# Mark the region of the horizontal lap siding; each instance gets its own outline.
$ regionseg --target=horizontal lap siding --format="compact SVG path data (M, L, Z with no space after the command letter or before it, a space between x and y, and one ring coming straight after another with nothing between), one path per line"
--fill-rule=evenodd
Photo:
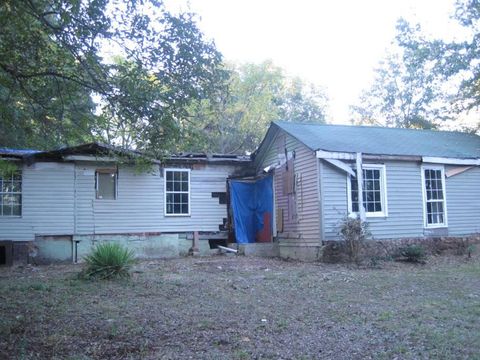
M423 203L420 165L413 162L400 162L386 162L388 217L384 218L366 218L373 238L395 238L423 236ZM322 177L324 196L325 238L330 240L339 238L338 233L341 219L348 212L346 173L324 162Z
M446 193L449 231L449 235L465 235L480 232L480 168L476 167L446 179Z
M338 239L338 227L341 220L347 213L347 190L346 173L343 171L325 162L322 163L321 182L322 180L321 187L323 194L322 199L325 240Z
M191 216L164 216L164 180L162 172L157 167L154 173L148 174L136 174L134 169L124 168L119 168L118 185L118 196L116 200L95 200L94 176L95 166L78 166L77 175L77 233L82 234L134 233L139 232L164 232L219 231L219 226L227 216L227 209L225 204L219 204L219 198L212 198L211 192L226 192L226 178L233 172L234 168L230 166L208 166L191 170L190 177L191 190L190 194L191 208Z
M309 243L313 243L317 245L320 243L320 215L319 206L318 183L317 160L315 152L311 151L301 144L295 141L295 148L296 154L294 166L296 174L300 174L301 178L301 184L297 188L298 225L298 230L302 235L303 241Z
M412 162L386 162L388 213L388 218L371 218L367 219L370 225L370 230L373 236L377 238L389 238L418 237L423 236L423 200L421 176L421 168L419 164Z
M277 166L279 161L279 155L284 154L285 146L288 152L295 152L295 156L294 165L295 173L301 177L301 183L297 190L297 206L298 220L290 220L288 213L288 196L283 194L283 175L285 172L285 165L275 169L274 177L275 183L275 207L283 210L283 229L284 233L298 233L301 238L297 241L306 244L318 244L320 240L320 220L316 158L315 153L307 148L301 143L292 137L280 131L275 137L272 142L264 157L257 166L257 172L261 173L262 169L270 165Z
M24 241L33 241L36 235L68 235L73 233L74 193L74 164L62 163L36 163L30 166L23 165L22 176L22 217L0 217L0 239Z

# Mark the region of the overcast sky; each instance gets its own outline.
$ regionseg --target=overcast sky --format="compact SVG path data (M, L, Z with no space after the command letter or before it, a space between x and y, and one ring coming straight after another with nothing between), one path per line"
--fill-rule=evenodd
M277 65L285 69L289 75L299 76L305 80L325 87L330 98L329 122L345 123L350 119L348 106L355 103L361 90L368 87L373 78L373 70L382 57L394 38L396 20L400 17L420 23L425 31L437 37L451 37L458 33L459 27L450 17L454 10L454 0L351 0L347 1L305 0L166 0L166 7L172 10L191 10L199 15L199 26L208 38L213 39L227 61L244 62L261 62L269 58Z

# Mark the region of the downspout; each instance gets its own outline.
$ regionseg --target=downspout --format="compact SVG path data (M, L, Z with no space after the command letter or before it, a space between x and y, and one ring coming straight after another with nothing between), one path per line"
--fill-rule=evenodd
M363 180L362 159L362 153L358 152L356 154L356 165L357 173L356 180L357 178L358 196L358 200L360 219L365 222L366 217L365 213L365 209L363 205Z

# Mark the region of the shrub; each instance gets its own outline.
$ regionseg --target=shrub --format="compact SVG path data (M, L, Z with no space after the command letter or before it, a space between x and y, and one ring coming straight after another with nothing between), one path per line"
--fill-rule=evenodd
M399 249L399 254L403 257L405 261L409 262L416 263L424 262L426 255L425 249L420 245L408 245L410 246L403 247Z
M130 276L130 270L135 261L134 251L117 243L107 242L96 246L90 255L85 258L86 263L86 267L83 273L85 278L94 279L126 278Z
M367 223L363 221L358 217L353 217L345 216L342 220L340 227L340 234L342 238L345 243L346 248L346 252L349 257L350 261L358 262L359 258L359 254L363 243L369 236L368 225Z

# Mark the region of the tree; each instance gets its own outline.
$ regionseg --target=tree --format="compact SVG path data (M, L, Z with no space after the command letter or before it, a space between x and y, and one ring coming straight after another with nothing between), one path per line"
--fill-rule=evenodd
M419 26L412 28L406 21L401 19L397 24L396 51L389 54L376 71L376 76L372 87L361 95L360 104L352 107L353 117L353 122L363 124L373 124L385 126L411 128L436 128L442 121L450 118L447 106L449 100L443 82L434 70L434 62L432 58L432 46L423 39Z
M206 98L223 82L224 74L220 67L221 56L212 43L206 41L196 25L193 13L174 15L168 12L159 0L4 0L0 6L0 140L2 146L51 147L99 138L112 144L141 149L157 156L181 135L181 122L187 117L186 109L192 101ZM107 55L108 50L117 56L112 60Z
M269 60L260 64L229 65L230 76L226 88L210 99L195 103L190 109L192 123L197 126L189 141L183 143L184 148L222 153L235 153L252 151L258 146L272 120L316 122L324 123L325 119L327 98L323 91L296 78L291 78L285 75L281 68L275 66Z

